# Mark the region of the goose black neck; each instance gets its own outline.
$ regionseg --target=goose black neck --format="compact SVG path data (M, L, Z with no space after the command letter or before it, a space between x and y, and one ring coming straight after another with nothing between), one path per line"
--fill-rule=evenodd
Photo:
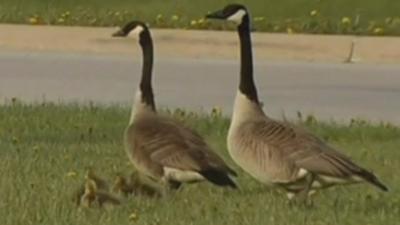
M254 81L253 74L252 46L251 45L250 25L249 16L245 15L243 18L242 22L237 29L239 34L240 42L240 50L241 62L240 79L239 90L249 99L254 102L258 103L258 97L257 92Z
M145 29L140 35L140 37L139 42L142 48L143 56L142 77L141 76L140 86L140 90L142 95L141 98L142 103L143 103L151 107L152 110L155 111L155 107L154 96L151 83L152 78L153 60L153 44L151 36L149 31Z

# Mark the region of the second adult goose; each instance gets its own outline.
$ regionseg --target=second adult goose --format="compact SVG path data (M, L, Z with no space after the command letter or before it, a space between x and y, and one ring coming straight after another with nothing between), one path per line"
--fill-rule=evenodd
M318 189L328 187L333 185L366 181L384 191L388 190L386 186L379 181L375 175L354 163L347 157L315 136L301 129L288 124L276 121L265 115L260 105L253 77L252 52L250 30L250 19L248 11L245 6L237 4L230 4L222 10L206 15L210 18L227 20L236 22L240 41L240 47L241 63L239 88L235 99L232 119L229 130L227 141L229 152L234 161L253 177L263 183L276 185L285 188L289 197L299 194L304 197Z
M115 36L126 36L129 34L136 34L139 38L139 42L143 52L143 60L142 75L140 83L132 109L129 125L126 130L125 135L126 150L130 159L139 172L155 180L168 184L173 188L179 187L181 183L207 180L212 183L221 186L237 187L228 175L236 175L236 173L226 165L224 161L219 157L197 133L174 120L157 114L151 82L153 62L153 44L150 32L148 28L143 22L137 21L132 21L112 35Z

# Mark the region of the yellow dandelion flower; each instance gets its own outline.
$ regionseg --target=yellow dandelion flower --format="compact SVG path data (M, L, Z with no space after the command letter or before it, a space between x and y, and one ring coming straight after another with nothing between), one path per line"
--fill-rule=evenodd
M273 28L274 31L276 31L280 30L280 26L279 25L275 25Z
M77 175L77 173L73 171L71 171L67 173L66 176L69 177L76 177Z
M196 20L192 20L190 23L191 26L196 26L198 22Z
M203 24L205 22L204 18L200 18L197 22L199 24Z
M179 16L177 15L173 15L171 18L171 20L175 21L179 20Z
M381 27L377 27L373 29L373 33L377 35L383 34L384 33L384 29Z
M117 10L114 14L114 16L120 16L121 13L118 11Z
M318 11L317 10L314 10L310 11L310 16L312 16L313 17L318 15Z
M69 16L70 15L70 11L66 11L64 14L65 16Z
M163 23L164 22L164 18L162 14L158 14L156 17L156 23Z
M64 18L60 18L56 21L59 23L64 23L65 21L65 19Z
M343 24L347 25L351 23L351 19L348 17L342 17L341 22Z
M287 27L286 30L287 33L289 34L293 34L294 32L294 31L291 27Z
M393 20L393 18L389 17L388 16L385 20L386 25L387 24L391 24Z
M91 24L93 24L97 22L97 20L98 19L94 18L88 22Z
M30 17L28 20L29 23L32 24L38 24L38 19L35 17Z
M264 21L266 19L263 17L255 17L254 20L256 22Z
M133 221L137 221L139 219L138 215L134 212L129 215L129 220Z

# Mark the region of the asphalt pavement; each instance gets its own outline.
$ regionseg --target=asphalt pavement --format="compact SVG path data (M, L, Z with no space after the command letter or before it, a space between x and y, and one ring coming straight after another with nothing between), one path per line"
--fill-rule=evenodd
M320 119L343 121L356 117L376 121L387 121L400 124L400 65L324 63L318 62L264 61L255 61L255 75L260 98L268 114L278 119L284 115L288 118L294 118L298 110L304 114L312 113ZM0 102L16 97L26 102L58 101L67 102L94 102L104 104L131 104L140 74L141 62L137 55L99 55L87 54L8 52L3 51L0 55ZM156 95L156 102L160 107L183 108L200 111L208 111L215 106L221 107L224 113L230 115L238 81L239 64L237 60L217 60L174 58L156 58L153 84Z

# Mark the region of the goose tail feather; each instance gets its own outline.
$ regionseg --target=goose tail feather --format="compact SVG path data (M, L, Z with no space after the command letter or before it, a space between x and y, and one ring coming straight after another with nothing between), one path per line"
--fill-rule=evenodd
M214 184L220 186L228 186L232 188L237 189L237 185L234 182L228 175L226 172L210 169L210 170L199 171L201 172L199 173L209 181Z

